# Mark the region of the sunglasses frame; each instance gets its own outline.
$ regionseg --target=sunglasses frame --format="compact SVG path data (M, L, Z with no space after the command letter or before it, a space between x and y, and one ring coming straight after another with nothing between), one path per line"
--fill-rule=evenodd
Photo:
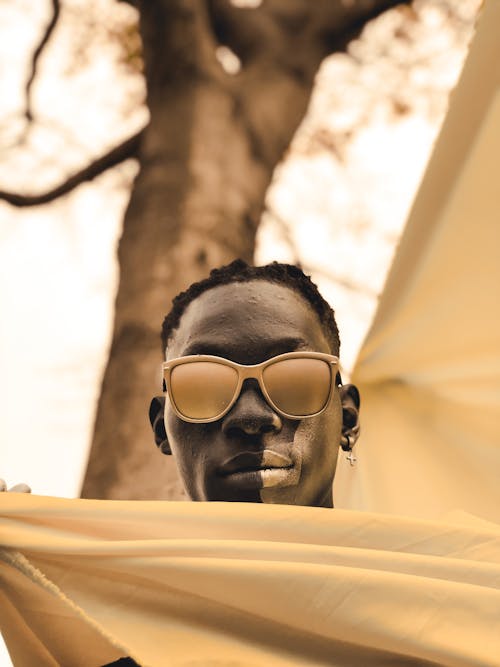
M212 355L190 355L163 362L162 367L164 383L172 407L177 416L184 421L192 423L208 423L217 421L226 415L231 409L239 398L244 381L248 379L256 379L263 396L274 411L285 418L297 420L316 416L322 413L329 405L335 385L335 378L338 378L340 386L342 382L338 368L334 374L333 367L339 365L339 357L330 354L310 351L296 351L278 355L258 364L248 365L240 364L225 358ZM269 366L284 360L295 358L319 359L328 363L330 374L330 387L327 399L321 410L308 415L291 415L278 408L269 395L265 386L263 378L263 371ZM234 368L238 374L238 381L232 398L227 407L214 417L206 418L194 418L188 417L181 413L175 403L171 389L171 371L179 365L197 362L200 361L211 361Z

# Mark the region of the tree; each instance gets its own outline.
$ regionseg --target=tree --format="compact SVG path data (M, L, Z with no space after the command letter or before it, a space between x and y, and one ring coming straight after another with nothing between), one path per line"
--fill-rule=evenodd
M151 116L148 127L46 194L31 198L4 192L0 196L18 206L42 203L61 195L127 157L137 153L141 166L125 217L123 235L119 245L120 283L116 304L114 334L95 425L95 435L82 494L86 497L123 498L148 498L175 497L179 492L173 469L154 450L146 417L149 398L159 390L158 366L161 359L158 332L162 315L169 309L171 298L194 280L204 277L210 268L239 256L251 262L255 236L269 182L306 110L317 69L325 55L345 49L350 40L360 33L366 22L397 3L393 0L365 0L355 3L327 0L268 0L256 7L226 0L151 0L138 3L147 87L147 101ZM33 58L33 68L27 87L27 118L29 113L29 93L38 58L57 20L59 0L53 0L53 18ZM233 74L224 71L217 57L222 46L239 59L240 70Z

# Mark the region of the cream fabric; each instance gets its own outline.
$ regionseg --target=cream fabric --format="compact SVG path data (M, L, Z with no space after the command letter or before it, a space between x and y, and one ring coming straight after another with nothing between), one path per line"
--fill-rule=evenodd
M342 507L429 517L458 507L494 521L500 522L500 39L500 0L490 0L483 8L462 76L451 98L450 108L414 205L370 331L353 373L353 381L359 386L362 398L362 435L357 449L358 461L355 469L341 459L335 483L335 504Z
M450 517L445 521L427 521L352 511L261 504L68 500L15 494L0 494L2 557L0 561L2 628L17 667L59 665L92 667L121 654L133 656L143 666L224 666L239 667L309 665L351 666L436 664L456 667L500 664L500 526L467 516Z

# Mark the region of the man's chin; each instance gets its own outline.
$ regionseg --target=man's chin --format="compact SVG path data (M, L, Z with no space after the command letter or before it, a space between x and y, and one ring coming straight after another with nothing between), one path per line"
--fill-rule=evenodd
M322 493L316 492L312 497L310 489L306 490L303 486L299 484L295 486L262 488L260 492L261 502L268 504L276 504L333 508L332 487L325 488Z
M292 505L301 504L298 498L299 489L295 484L294 486L280 487L268 487L262 488L260 492L261 502L268 504L281 504Z
M192 500L206 502L244 502L261 503L262 501L260 497L260 489L254 488L229 488L212 487L205 489L204 493L195 498L191 497Z

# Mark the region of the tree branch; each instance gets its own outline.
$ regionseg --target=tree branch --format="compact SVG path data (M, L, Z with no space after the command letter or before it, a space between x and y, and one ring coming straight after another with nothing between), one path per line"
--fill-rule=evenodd
M411 5L414 0L362 0L356 3L358 11L353 12L341 30L335 24L331 23L326 25L326 29L322 30L326 46L328 51L340 51L345 50L350 42L361 34L367 23L377 18L384 12L399 6L404 6Z
M31 71L26 84L26 102L25 117L30 123L33 119L33 115L31 109L31 91L37 72L38 61L56 26L60 13L60 4L59 0L52 0L52 16L37 47L33 53L31 65Z
M49 191L41 194L31 195L26 195L4 191L0 190L0 199L18 207L26 207L44 204L54 200L60 196L66 194L84 182L90 181L108 169L117 165L129 158L137 156L143 131L141 131L114 148L104 155L98 158L76 173L71 176L61 184Z
M358 36L366 24L387 10L399 5L408 5L413 0L356 0L356 2L344 0L298 0L288 3L278 0L267 0L257 8L239 8L229 0L206 0L213 32L220 43L229 46L241 60L244 66L255 60L269 60L297 76L313 77L320 60L330 53L344 50L349 41ZM303 58L306 51L310 52L309 58Z

